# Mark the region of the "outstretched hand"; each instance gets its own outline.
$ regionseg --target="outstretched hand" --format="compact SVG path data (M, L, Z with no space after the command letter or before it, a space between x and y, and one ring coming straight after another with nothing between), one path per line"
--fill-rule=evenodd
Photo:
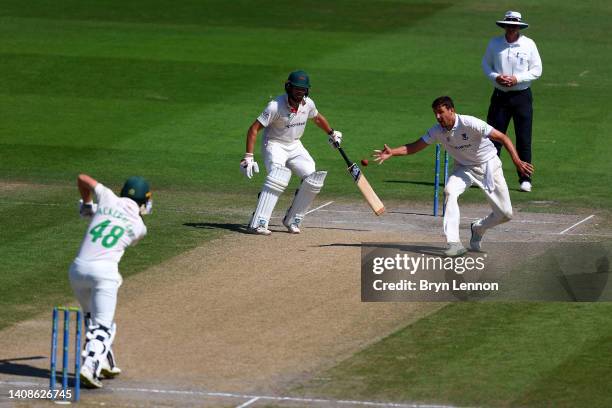
M379 165L383 163L384 161L393 156L393 155L390 148L387 144L384 144L384 149L382 150L374 150L374 154L371 156L375 158L374 159Z
M530 163L519 160L518 161L514 163L519 173L523 176L530 176L533 174L534 170L534 166Z

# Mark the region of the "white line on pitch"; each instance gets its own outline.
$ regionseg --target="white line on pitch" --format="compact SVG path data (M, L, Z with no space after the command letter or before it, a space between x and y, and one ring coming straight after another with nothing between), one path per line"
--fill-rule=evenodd
M135 388L121 387L109 387L110 390L115 391L137 392L167 394L198 395L202 396L250 399L255 398L263 400L276 401L287 401L303 403L335 404L346 405L357 405L378 407L387 408L457 408L449 405L421 404L363 401L357 400L340 400L311 398L289 397L282 397L259 395L248 395L228 393L199 391L166 390L162 389Z
M559 235L561 235L569 231L579 225L589 220L595 216L593 215L591 215L578 222L566 229L560 232Z
M405 213L398 211L389 211L386 216L397 215L417 216L438 219L442 220L442 217L435 217L431 214L421 213L423 214L411 213ZM371 214L371 211L353 210L326 209L321 212L340 213L370 214ZM513 220L512 223L538 224L558 224L558 221L551 221L529 220ZM468 217L461 217L462 220L466 220L473 221L480 218Z
M306 212L305 215L307 215L318 210L327 206L328 206L334 202L332 201L330 201L320 206Z
M244 408L254 403L260 399L259 397L254 397L248 401L236 407L237 408Z
M212 392L193 390L178 390L166 389L144 388L120 387L104 387L114 392L129 392L153 394L165 394L231 398L244 399L253 399L273 401L286 401L302 403L319 404L357 405L386 408L458 408L450 405L422 404L365 401L355 400L340 400L313 398L309 398L255 395L249 395L219 392ZM0 384L12 386L33 387L39 387L43 384L39 382L8 381L0 380Z

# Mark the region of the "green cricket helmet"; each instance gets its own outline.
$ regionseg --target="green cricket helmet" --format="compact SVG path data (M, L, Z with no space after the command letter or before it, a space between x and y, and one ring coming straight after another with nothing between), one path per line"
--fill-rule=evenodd
M143 214L150 214L152 205L151 196L152 196L148 182L143 178L139 176L133 176L127 179L120 193L121 197L126 197L131 199L137 203L140 207L145 206Z
M286 93L290 95L292 87L304 88L306 89L305 96L308 96L309 94L310 83L308 74L305 71L299 70L297 71L291 72L285 84L285 89Z
M293 86L298 87L309 89L311 87L308 74L302 70L291 72L288 78L287 83Z

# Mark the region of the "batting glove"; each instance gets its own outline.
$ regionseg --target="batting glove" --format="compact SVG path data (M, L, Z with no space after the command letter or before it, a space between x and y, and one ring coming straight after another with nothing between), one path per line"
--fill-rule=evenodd
M92 202L84 203L82 199L80 199L79 202L79 213L82 218L89 218L93 217L93 216L97 210L97 204L96 204Z
M334 148L335 148L339 147L342 141L342 134L340 131L336 131L332 129L331 129L329 133L328 132L329 137L328 141L330 145Z
M251 179L255 173L259 173L259 169L258 165L254 160L253 153L246 153L244 158L241 160L240 165L241 172L248 178Z

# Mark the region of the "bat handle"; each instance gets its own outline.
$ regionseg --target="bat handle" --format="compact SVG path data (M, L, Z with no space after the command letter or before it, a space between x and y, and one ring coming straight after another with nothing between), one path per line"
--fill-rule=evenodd
M348 157L342 148L336 143L334 143L335 146L338 150L342 156L346 163L349 168L352 164L353 164Z

